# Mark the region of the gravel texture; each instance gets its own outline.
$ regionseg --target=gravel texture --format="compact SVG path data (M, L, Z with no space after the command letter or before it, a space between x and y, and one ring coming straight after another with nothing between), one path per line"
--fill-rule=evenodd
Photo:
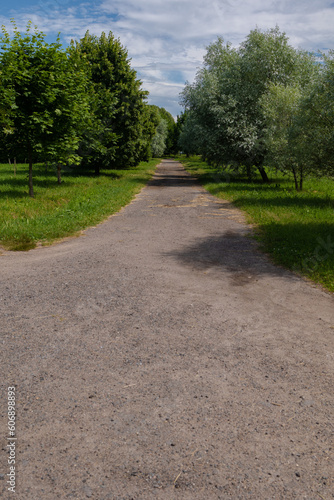
M241 212L226 201L211 196L176 162L163 160L154 177L131 204L99 226L86 230L81 237L22 253L4 252L0 255L1 373L0 493L5 499L14 497L7 489L8 465L6 387L17 385L16 499L28 500L65 498L106 500L155 499L283 499L329 500L334 498L333 429L334 401L334 296L274 265L258 249Z

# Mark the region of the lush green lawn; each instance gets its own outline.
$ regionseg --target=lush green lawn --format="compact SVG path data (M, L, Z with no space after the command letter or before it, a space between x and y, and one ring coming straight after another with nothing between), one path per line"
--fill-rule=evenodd
M328 179L310 179L306 180L303 192L297 193L294 188L292 180L284 177L272 178L270 185L263 185L259 178L250 183L218 171L203 162L199 157L187 158L181 156L180 160L190 173L196 176L204 187L211 193L217 196L231 201L248 214L248 220L255 225L256 235L264 250L272 256L274 261L323 285L329 290L334 292L334 180Z
M74 169L62 174L63 184L58 185L55 171L50 168L46 173L44 165L34 165L34 184L35 198L28 197L27 165L17 165L17 172L14 176L13 165L0 165L0 245L7 249L14 250L27 250L35 247L37 243L47 244L57 239L76 234L81 230L98 223L117 211L123 206L130 202L133 197L147 183L160 160L154 159L147 163L143 162L136 169L103 171L99 177L89 173L80 174Z

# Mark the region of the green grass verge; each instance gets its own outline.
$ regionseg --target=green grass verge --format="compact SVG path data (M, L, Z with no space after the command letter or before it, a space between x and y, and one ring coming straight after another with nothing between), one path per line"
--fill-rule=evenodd
M114 170L102 171L100 176L95 176L87 172L80 172L74 169L63 173L61 186L57 184L56 173L51 167L46 173L44 165L34 165L34 185L35 199L28 196L27 178L28 166L21 164L16 166L16 175L14 175L13 165L0 165L0 245L7 250L28 250L36 246L38 242L46 245L65 237L74 235L86 228L102 221L125 205L129 203L134 196L148 182L160 160L154 159L147 163L145 161L135 168L123 170Z
M228 174L218 171L204 162L198 157L187 158L183 157L178 158L188 171L198 178L200 182L209 192L218 197L232 201L239 208L246 212L249 222L254 224L255 236L261 244L263 250L270 254L274 262L309 278L315 282L321 284L330 291L334 293L334 179L306 179L303 192L296 192L292 180L285 177L273 177L270 184L264 186L260 179L256 179L251 183Z

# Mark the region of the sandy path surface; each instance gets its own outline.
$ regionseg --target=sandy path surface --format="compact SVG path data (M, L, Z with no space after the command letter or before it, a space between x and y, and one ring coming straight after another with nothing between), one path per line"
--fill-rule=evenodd
M23 253L4 252L0 257L1 373L0 493L5 498L15 498L7 489L8 470L7 387L16 385L17 410L16 473L16 500L71 498L80 499L306 499L334 499L333 428L334 416L334 297L272 265L250 237L241 212L229 204L208 194L176 162L163 161L152 181L133 202L103 224L86 231L82 237Z

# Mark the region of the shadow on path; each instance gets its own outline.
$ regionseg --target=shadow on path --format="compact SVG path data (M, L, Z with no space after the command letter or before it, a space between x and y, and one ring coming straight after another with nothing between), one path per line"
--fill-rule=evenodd
M147 185L157 187L174 187L183 186L181 187L187 186L191 187L195 186L199 187L200 185L196 179L188 175L176 175L160 174L155 176L152 180L151 179Z
M270 263L266 256L257 249L257 243L246 236L235 231L230 230L220 235L196 239L192 244L184 247L180 250L164 253L164 256L171 257L183 264L194 269L205 271L211 268L215 268L218 271L236 272L245 271L256 274L262 274L274 276L281 276L284 270Z

